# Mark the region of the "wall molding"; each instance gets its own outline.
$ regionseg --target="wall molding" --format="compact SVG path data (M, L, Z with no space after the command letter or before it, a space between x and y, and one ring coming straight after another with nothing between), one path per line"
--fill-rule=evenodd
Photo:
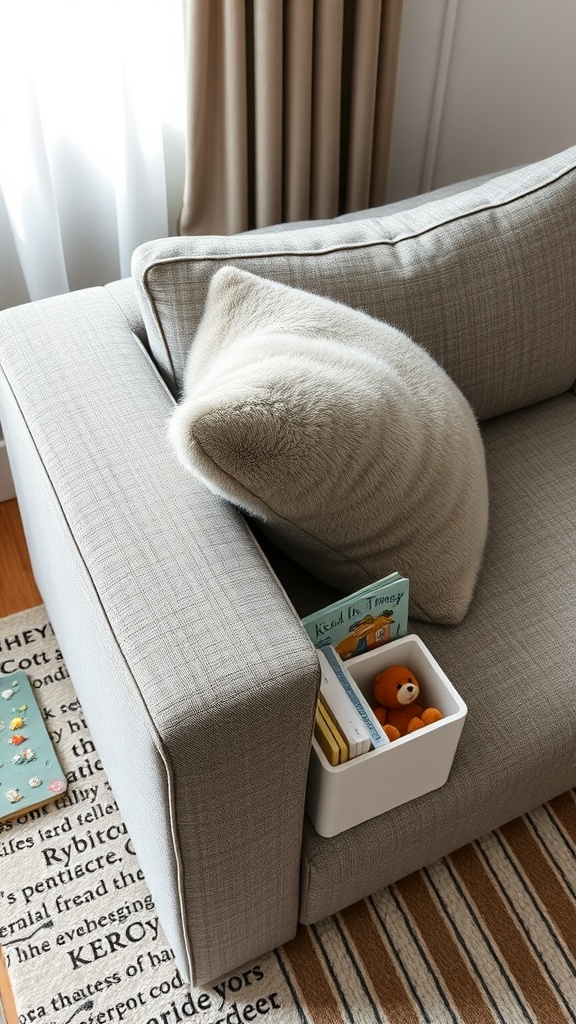
M442 121L446 98L451 60L454 44L460 0L447 0L444 17L431 112L426 141L420 184L420 193L425 193L432 190Z

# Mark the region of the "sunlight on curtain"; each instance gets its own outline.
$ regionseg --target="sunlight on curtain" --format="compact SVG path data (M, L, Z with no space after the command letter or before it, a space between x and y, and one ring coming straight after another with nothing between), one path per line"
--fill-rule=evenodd
M184 172L183 43L181 0L0 0L0 307L83 287L105 283L130 274L131 253L140 242L174 233L181 204Z

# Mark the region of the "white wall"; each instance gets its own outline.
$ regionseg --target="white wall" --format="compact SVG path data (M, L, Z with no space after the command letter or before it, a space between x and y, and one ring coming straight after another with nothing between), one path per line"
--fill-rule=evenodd
M450 183L546 157L576 143L576 2L569 0L405 0L397 99L388 196L390 201Z

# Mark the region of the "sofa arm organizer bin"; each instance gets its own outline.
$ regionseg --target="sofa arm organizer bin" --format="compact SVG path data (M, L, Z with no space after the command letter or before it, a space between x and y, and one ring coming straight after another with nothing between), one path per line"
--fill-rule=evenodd
M347 661L346 668L364 695L368 700L374 676L394 664L403 664L413 670L421 685L426 703L437 707L444 716L442 720L332 768L316 740L312 741L306 803L306 810L317 832L324 837L332 837L363 822L444 785L448 778L467 713L465 704L444 672L420 638L413 633Z

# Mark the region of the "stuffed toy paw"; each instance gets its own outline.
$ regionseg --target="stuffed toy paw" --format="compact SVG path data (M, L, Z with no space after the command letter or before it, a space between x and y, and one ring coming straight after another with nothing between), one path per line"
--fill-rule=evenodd
M393 665L376 676L373 686L373 694L376 701L375 714L389 739L392 741L442 719L444 715L436 708L423 709L416 701L420 693L420 686L412 671L405 666Z

